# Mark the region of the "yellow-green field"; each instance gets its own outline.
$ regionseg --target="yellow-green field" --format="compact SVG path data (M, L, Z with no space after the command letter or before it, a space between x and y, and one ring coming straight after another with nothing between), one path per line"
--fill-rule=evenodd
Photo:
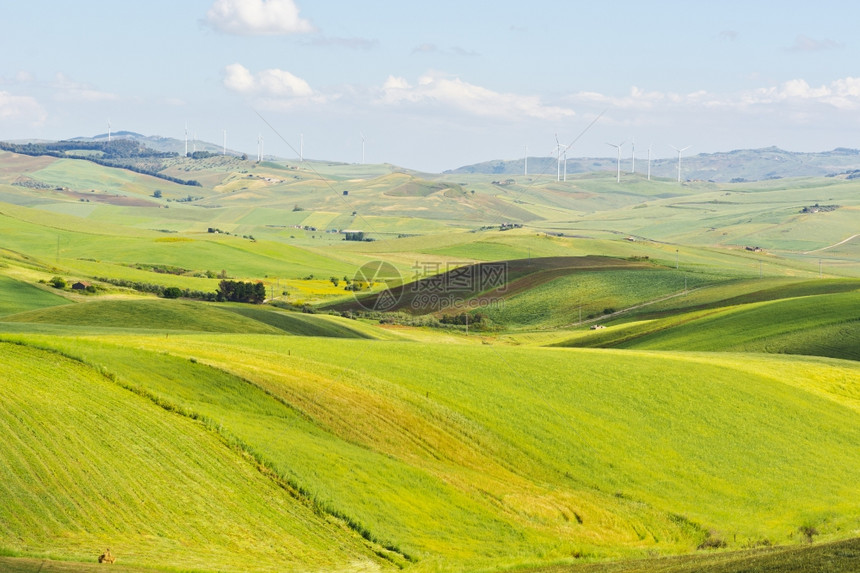
M860 527L860 263L856 256L857 182L841 179L726 184L631 180L620 190L606 174L500 184L485 176L420 174L385 166L254 162L225 157L168 160L165 174L203 183L195 188L78 160L25 157L3 152L0 161L0 570L90 572L106 547L117 556L116 571L192 571L639 572L854 571ZM222 280L261 281L268 297L264 305L210 301ZM404 283L390 292L380 278L346 291L373 260L388 262ZM491 262L505 265L503 284L459 286L455 278ZM415 301L438 280L457 304L447 309ZM810 201L841 204L831 212L799 214ZM346 241L338 229L362 230L372 241ZM392 308L369 305L394 293L406 295Z

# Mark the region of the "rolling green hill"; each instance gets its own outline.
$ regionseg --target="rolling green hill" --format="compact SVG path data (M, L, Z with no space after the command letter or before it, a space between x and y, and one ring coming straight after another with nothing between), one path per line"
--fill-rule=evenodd
M39 288L29 283L11 278L0 274L0 317L36 309L67 304L68 300L51 292Z
M152 330L168 332L176 331L238 333L247 334L282 334L344 338L375 338L373 331L352 321L326 316L318 316L264 309L248 305L227 306L191 301L147 298L143 299L96 300L23 312L0 318L0 324L41 325L63 326L69 329L81 328L102 330L121 329L133 332Z
M0 546L6 551L94 562L97 556L108 546L121 563L142 564L153 563L183 569L254 570L357 570L377 566L379 560L363 540L295 498L294 494L258 471L252 461L204 423L174 414L120 387L94 369L54 353L18 345L0 344L0 410L4 439L0 445Z
M470 173L423 174L384 165L247 161L237 157L159 157L164 175L201 182L191 187L78 159L30 157L0 151L0 557L0 570L92 571L96 556L110 546L122 571L340 571L489 572L758 571L851 570L860 533L860 308L859 182L846 176L723 183L625 177L619 185L609 173L516 177ZM263 282L269 301L261 305L157 299L151 285L213 293L223 278ZM386 262L401 279L353 292L360 274ZM92 282L91 292L52 289L45 284L53 277ZM396 313L364 312L393 293ZM361 230L367 241L344 236L342 229ZM479 324L457 322L467 310Z
M684 313L661 319L617 325L606 330L581 335L556 345L562 346L651 349L661 350L760 352L815 355L854 360L860 360L860 293L854 284L852 292L812 295L727 306Z
M369 537L414 561L415 570L456 570L566 559L574 553L596 557L633 556L648 550L670 553L692 550L711 536L734 547L767 539L771 543L797 542L800 526L813 526L827 539L860 529L856 449L860 403L857 364L784 357L769 359L752 355L662 355L637 352L515 348L257 336L228 339L220 335L169 338L125 335L99 338L26 337L35 344L52 346L113 374L118 382L177 410L202 416L246 446L263 464L334 515L341 515ZM229 382L219 371L237 376Z

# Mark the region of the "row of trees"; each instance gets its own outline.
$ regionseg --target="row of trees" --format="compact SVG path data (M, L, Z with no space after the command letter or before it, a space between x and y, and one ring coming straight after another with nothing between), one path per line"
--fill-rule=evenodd
M161 173L162 166L159 160L179 156L174 152L159 152L130 139L120 139L110 142L94 142L62 141L50 143L34 143L18 144L0 141L0 149L29 156L50 156L62 158L86 160L103 166L120 168L183 185L194 186L202 186L201 182L194 180L186 180ZM102 155L82 155L71 153L73 151L99 151Z
M266 292L265 285L261 282L248 282L228 280L222 280L219 284L219 288L216 300L221 301L244 302L244 303L261 304L265 299Z
M176 287L169 287L153 283L103 277L98 277L96 280L117 286L134 289L139 292L152 293L165 298L188 298L207 301L230 302L239 302L257 304L264 302L266 295L266 288L262 282L225 280L220 280L217 292L183 289Z
M218 298L216 292L185 289L181 289L177 287L167 287L159 284L121 279L102 277L97 277L96 280L117 286L126 288L130 288L139 292L152 293L165 298L178 298L180 297L208 301L214 301Z

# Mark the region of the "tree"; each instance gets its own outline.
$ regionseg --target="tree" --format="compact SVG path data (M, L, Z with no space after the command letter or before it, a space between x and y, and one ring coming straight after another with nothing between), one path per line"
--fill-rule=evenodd
M54 276L48 283L55 288L64 289L67 285L66 281L62 277Z
M156 198L161 198L162 196L162 191L160 190L155 190L153 193L153 197Z
M256 304L260 304L265 301L266 291L265 285L259 281L257 283L228 280L222 280L219 284L217 295L217 301L245 302Z
M180 297L183 293L182 289L174 286L172 287L168 287L163 290L162 295L164 298L175 299Z

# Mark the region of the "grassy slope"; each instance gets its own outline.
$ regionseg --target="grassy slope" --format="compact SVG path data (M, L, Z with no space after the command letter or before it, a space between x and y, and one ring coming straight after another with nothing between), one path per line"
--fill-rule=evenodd
M856 360L860 360L860 347L857 343L860 332L860 291L833 294L815 295L751 303L691 312L662 319L617 326L604 331L579 336L557 345L564 346L631 348L661 350L771 352L779 353L817 355Z
M59 267L93 276L107 275L144 281L139 272L121 265L141 263L173 265L197 271L226 269L231 277L262 277L266 275L285 277L299 277L311 273L340 276L353 271L356 266L302 248L205 233L181 237L105 223L95 222L82 218L43 212L0 203L0 232L4 237L4 247L55 263ZM149 281L203 290L211 284L205 280L148 273Z
M106 328L121 328L135 330L144 330L222 332L243 332L273 334L280 334L280 329L223 309L214 305L199 302L153 299L133 300L95 300L82 303L25 312L3 318L4 322L46 324Z
M419 559L419 568L461 568L561 559L575 552L591 555L629 555L650 548L668 552L688 550L700 542L708 528L735 545L766 538L777 543L791 541L800 525L813 524L827 537L839 537L860 529L858 458L857 389L848 383L860 374L857 364L741 355L657 355L644 353L511 348L272 337L243 337L241 341L197 336L176 338L114 337L114 343L155 351L123 350L98 341L43 339L118 373L119 378L204 414L236 436L320 502L358 522L381 541ZM238 392L228 384L202 386L184 371L192 363L160 357L165 350L232 372L258 385L265 393ZM290 406L285 409L270 400L272 395Z
M478 302L493 302L495 307L513 305L514 311L498 318L509 324L531 323L545 321L548 313L558 308L553 308L536 316L525 316L537 306L550 305L560 296L563 300L569 293L559 294L553 284L562 281L574 282L587 279L590 274L620 276L618 269L638 271L649 269L651 265L615 258L594 256L574 257L561 256L501 261L495 263L458 266L437 275L431 274L437 270L446 270L433 265L428 276L407 284L392 286L390 293L359 295L359 301L347 299L330 305L336 310L376 308L381 297L392 296L397 303L386 308L390 311L403 311L415 314L422 314L444 310L446 303L469 301ZM536 300L535 304L526 309L521 308ZM525 305L517 303L523 298L527 299ZM541 291L535 296L528 294L536 290Z
M205 425L169 412L124 389L87 366L52 353L17 345L0 344L0 411L3 439L0 445L0 543L5 551L52 555L91 561L107 546L125 563L169 565L175 567L244 571L251 562L257 570L350 570L375 563L361 540L320 516L265 477Z
M67 304L68 300L60 296L27 283L0 274L0 317L17 313L41 308Z
M0 322L19 325L56 325L70 327L88 327L103 330L109 329L173 331L215 332L249 334L283 334L345 338L377 338L385 335L381 330L338 317L320 316L278 311L250 305L219 305L186 300L171 300L151 298L123 299L96 299L76 304L68 304L68 300L56 296L64 306L25 311L3 317ZM36 297L24 305L36 305L42 298ZM35 289L41 296L51 294ZM0 275L0 286L3 279Z
M233 312L279 329L287 333L305 336L315 336L345 338L376 338L372 331L353 322L326 316L310 316L306 314L279 312L260 308L244 306L235 306L228 309Z

